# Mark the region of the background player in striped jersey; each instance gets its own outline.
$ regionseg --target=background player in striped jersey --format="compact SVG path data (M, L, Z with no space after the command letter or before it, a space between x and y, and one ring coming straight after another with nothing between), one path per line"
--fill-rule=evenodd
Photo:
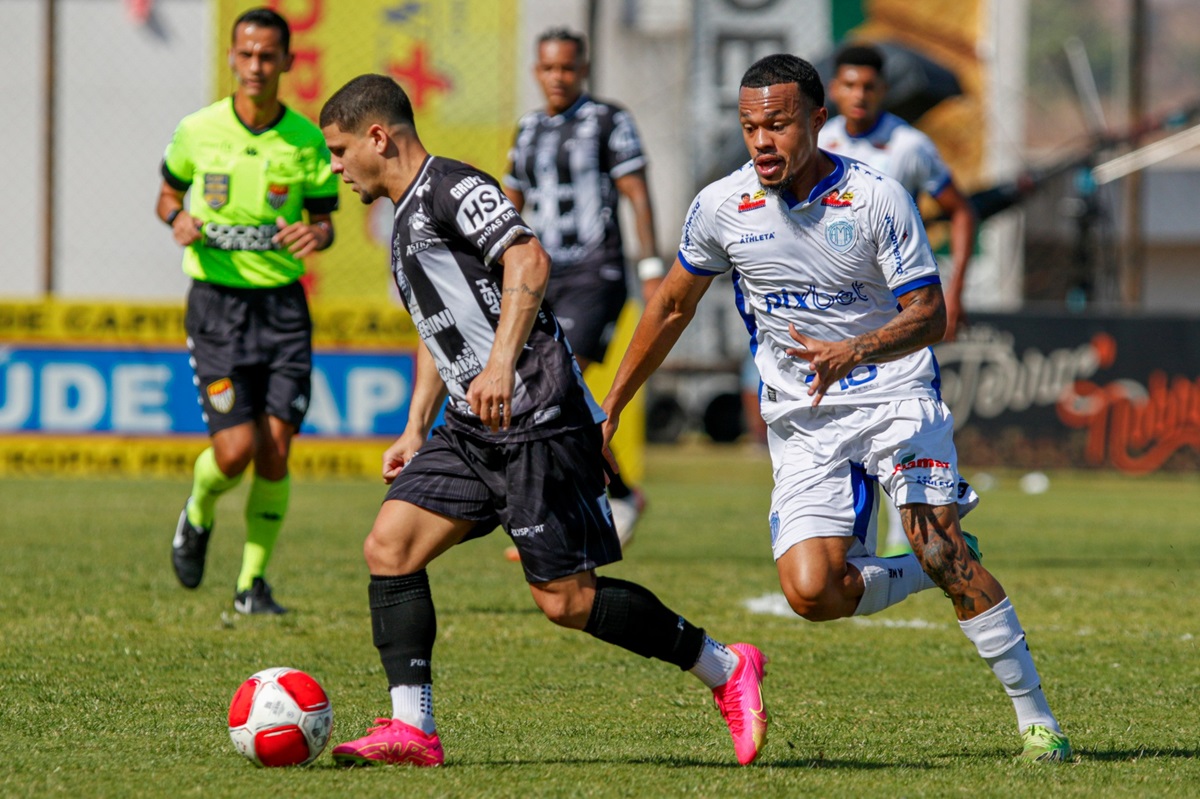
M321 112L321 125L333 157L333 168L366 204L385 196L395 204L391 271L420 336L408 426L383 457L383 479L391 486L363 547L371 577L369 596L374 637L389 685L393 710L363 737L334 747L333 758L343 764L441 765L444 755L433 717L431 660L437 625L426 567L448 548L503 526L518 548L534 601L550 620L647 657L654 657L692 672L709 687L728 724L740 764L750 763L766 741L767 719L761 696L763 654L748 644L721 645L669 609L642 585L595 575L597 568L622 557L605 496L599 422L603 419L551 309L542 302L551 267L546 251L491 177L463 163L430 155L418 137L408 96L391 78L364 74L332 95ZM441 405L448 395L444 424L429 433Z
M961 627L1012 699L1026 759L1059 761L1070 757L1070 746L1049 707L1016 613L1003 588L971 553L960 529L953 421L938 393L937 366L930 346L944 336L945 311L937 265L913 203L900 184L864 164L824 153L816 144L827 115L820 79L811 64L792 55L773 55L752 64L740 83L739 116L751 162L702 190L686 216L679 255L644 313L606 400L605 441L614 433L622 408L672 349L714 278L732 269L739 308L746 315L764 388L762 401L775 477L770 516L771 543L783 592L795 613L815 622L877 612L935 584L950 596ZM873 493L880 482L901 505L904 525L916 554L894 558L876 558L869 536Z
M172 544L172 562L179 581L191 589L201 583L218 498L238 483L249 464L254 463L254 479L245 508L247 535L233 606L240 613L284 613L263 577L289 503L288 459L291 443L308 409L311 367L311 323L303 286L304 257L333 243L331 215L337 206L337 184L321 134L314 124L278 101L279 81L292 64L288 23L274 11L258 7L236 19L228 58L238 85L233 95L182 119L165 153L157 212L184 250L183 270L192 278L186 320L188 343L211 443L195 462L192 491L179 518Z
M951 279L944 293L946 308L946 340L954 340L960 325L965 321L962 299L965 277L975 238L977 221L970 202L958 189L951 173L931 139L896 115L883 110L887 86L884 76L884 56L879 49L868 44L851 44L840 49L834 57L835 72L828 90L840 113L830 119L820 131L818 143L822 149L859 160L896 179L915 199L923 193L931 197L949 220L950 230ZM911 551L895 504L885 499L881 502L888 520L888 532L882 552L887 556Z
M627 298L626 262L618 212L618 199L624 196L633 210L640 253L637 270L644 299L648 300L665 272L662 260L656 254L653 208L646 180L646 160L632 116L620 106L593 98L583 90L589 67L584 37L565 28L551 28L539 36L534 74L545 98L545 108L528 113L520 121L503 182L504 192L526 219L550 255L553 267L546 297L565 330L581 368L604 360L616 323ZM619 474L613 474L608 488L617 531L623 546L629 543L645 501L640 491L627 485Z

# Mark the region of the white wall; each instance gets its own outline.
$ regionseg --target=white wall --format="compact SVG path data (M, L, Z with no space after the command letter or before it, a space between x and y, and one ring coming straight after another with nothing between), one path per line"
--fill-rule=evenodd
M0 294L11 296L34 296L41 290L43 257L42 234L39 224L45 195L43 185L44 97L45 93L40 45L45 33L43 0L4 0L0 9L0 95L3 99L4 123L0 125L0 152L5 154L5 191L0 194Z
M123 0L57 0L57 124L54 132L56 161L54 238L55 254L54 287L57 296L181 299L187 283L180 269L181 254L164 225L154 215L162 153L178 119L210 102L210 3L206 0L157 0L151 20L143 25L129 18ZM43 275L42 164L46 139L41 123L43 114L44 12L42 0L3 0L0 33L0 79L7 112L29 125L0 125L0 151L11 154L7 184L18 189L0 196L0 218L3 222L0 294L6 297L40 297Z

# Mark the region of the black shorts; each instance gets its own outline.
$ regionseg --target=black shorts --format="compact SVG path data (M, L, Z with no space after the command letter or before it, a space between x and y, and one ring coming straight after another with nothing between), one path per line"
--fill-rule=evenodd
M386 495L386 500L401 500L449 517L478 523L464 540L483 537L502 524L520 553L526 579L530 583L547 582L621 560L620 545L612 524L605 488L599 426L560 432L550 437L526 442L495 444L482 442L440 426L394 481Z
M573 267L551 275L546 292L547 301L562 326L573 351L580 356L594 362L603 362L617 322L628 295L623 263L599 268L588 266Z
M194 281L188 295L185 325L200 402L210 434L250 421L266 413L300 428L310 400L312 352L311 341L312 324L303 288L298 282L271 289L241 289Z

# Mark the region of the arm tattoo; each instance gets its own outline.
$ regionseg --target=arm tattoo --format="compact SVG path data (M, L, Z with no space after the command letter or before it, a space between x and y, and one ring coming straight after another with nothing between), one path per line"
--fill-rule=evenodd
M940 340L944 323L944 312L939 312L938 303L933 300L940 289L937 285L914 290L907 305L896 318L881 328L854 338L850 343L853 350L863 363L876 363L894 360L916 351Z
M502 289L502 293L511 295L520 294L532 297L536 299L540 302L543 297L543 293L535 291L522 282L519 286L513 287L506 287Z
M953 521L948 518L950 506L936 506L917 504L903 506L900 510L903 525L909 536L915 555L930 578L950 596L961 619L965 614L971 616L997 603L1003 596L991 596L992 585L997 585L972 557L961 535L952 535L950 531Z

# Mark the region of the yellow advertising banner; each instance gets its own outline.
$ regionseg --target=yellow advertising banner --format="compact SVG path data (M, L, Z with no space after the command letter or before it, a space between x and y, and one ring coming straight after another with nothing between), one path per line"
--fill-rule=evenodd
M496 176L502 172L517 118L516 100L518 0L478 2L367 0L215 0L214 84L218 98L230 94L235 88L227 57L234 19L249 8L266 5L287 18L292 31L293 69L280 83L283 102L315 121L325 100L353 77L366 73L390 74L405 88L413 103L418 133L432 153L468 162ZM308 294L316 307L328 299L384 301L393 289L388 270L392 209L388 202L363 207L356 196L343 191L340 210L333 216L338 238L333 248L306 258Z

